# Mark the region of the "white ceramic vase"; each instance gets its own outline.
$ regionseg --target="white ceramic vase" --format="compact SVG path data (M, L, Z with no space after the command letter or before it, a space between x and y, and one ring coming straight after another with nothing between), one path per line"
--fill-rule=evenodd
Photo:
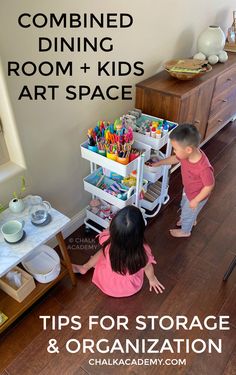
M211 55L217 55L224 49L225 41L225 35L221 28L218 26L210 26L202 32L199 37L197 43L198 51L201 52L207 56L207 57Z
M25 207L24 203L22 199L13 198L9 203L9 208L11 212L15 213L19 213L23 211Z

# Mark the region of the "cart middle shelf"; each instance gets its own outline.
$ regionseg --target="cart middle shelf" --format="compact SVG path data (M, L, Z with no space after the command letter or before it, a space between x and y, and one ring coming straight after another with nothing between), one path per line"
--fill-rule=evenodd
M84 183L84 189L97 197L102 199L111 204L121 209L122 208L135 202L136 194L136 187L132 187L128 189L126 195L124 192L124 196L122 199L115 196L103 190L97 186L96 185L98 181L99 177L102 173L102 168L99 168L83 179ZM108 185L108 186L115 182L115 181L105 176L104 177L104 183ZM143 181L143 186L144 190L146 190L148 181L144 180Z

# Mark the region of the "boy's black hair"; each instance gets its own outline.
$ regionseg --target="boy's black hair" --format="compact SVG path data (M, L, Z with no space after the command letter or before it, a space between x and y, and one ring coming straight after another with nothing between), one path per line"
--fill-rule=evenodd
M144 247L144 237L145 225L142 213L141 213L140 209L134 206L128 206L118 211L118 212L113 218L109 228L110 238L102 244L103 252L108 244L110 245L109 254L112 271L125 275L128 271L129 274L133 274L146 266L148 259Z
M185 146L191 146L198 147L200 143L201 136L196 127L192 124L184 123L186 124L181 124L175 128L173 130L170 134L170 139L178 142L184 145Z

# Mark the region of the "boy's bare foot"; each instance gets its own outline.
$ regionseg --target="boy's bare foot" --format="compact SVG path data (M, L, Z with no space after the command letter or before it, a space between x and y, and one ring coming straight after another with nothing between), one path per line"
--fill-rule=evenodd
M84 274L89 270L83 265L72 264L72 268L74 273L77 273Z
M183 229L170 229L170 234L174 237L179 237L177 238L186 237L190 237L191 233L186 233L181 230Z
M176 224L177 227L181 227L182 223L181 225L181 220L178 220ZM197 225L197 221L195 221L194 224L195 227Z

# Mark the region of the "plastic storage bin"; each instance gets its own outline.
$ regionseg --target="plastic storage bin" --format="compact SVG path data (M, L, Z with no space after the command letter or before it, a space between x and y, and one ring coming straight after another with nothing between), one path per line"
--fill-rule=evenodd
M27 258L21 263L24 267L38 282L43 283L47 283L52 281L58 277L61 268L60 263L60 258L55 250L50 247L46 245L42 245L37 248L35 252Z

